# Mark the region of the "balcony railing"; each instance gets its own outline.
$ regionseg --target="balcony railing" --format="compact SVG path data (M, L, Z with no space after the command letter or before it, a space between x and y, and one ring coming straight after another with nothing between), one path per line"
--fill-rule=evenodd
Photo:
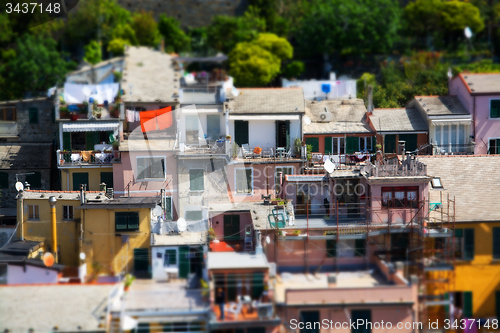
M471 143L472 144L434 144L432 145L432 149L433 155L473 155L474 151L475 145Z
M368 177L400 177L423 176L427 175L426 165L412 158L408 158L400 164L389 164L375 165L370 163L363 167L362 173L366 173Z
M89 119L92 117L98 119L120 119L120 104L112 104L104 105L105 104L97 105L100 111L94 114L93 112L88 110L88 106L83 104L63 105L59 106L59 119L63 120L67 119L68 120Z
M58 151L58 166L85 165L109 165L120 158L120 151L115 150L113 151L69 151L71 152L63 151Z

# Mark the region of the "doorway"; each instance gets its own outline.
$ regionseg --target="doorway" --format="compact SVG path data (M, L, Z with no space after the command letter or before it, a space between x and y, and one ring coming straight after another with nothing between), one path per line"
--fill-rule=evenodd
M290 121L276 121L276 147L282 147L289 148L290 146Z

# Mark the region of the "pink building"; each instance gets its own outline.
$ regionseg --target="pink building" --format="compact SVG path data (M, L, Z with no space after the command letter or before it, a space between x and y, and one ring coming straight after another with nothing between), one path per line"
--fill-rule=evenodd
M462 104L472 116L472 129L471 134L476 145L475 154L500 154L500 74L462 73L449 80L449 94L458 96Z

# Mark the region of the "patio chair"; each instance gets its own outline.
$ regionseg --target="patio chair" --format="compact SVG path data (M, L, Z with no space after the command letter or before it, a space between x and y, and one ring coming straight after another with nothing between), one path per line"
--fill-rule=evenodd
M284 157L287 157L285 158L290 159L292 156L292 151L293 149L291 148L287 151L289 152L285 152Z
M240 147L242 148L243 158L251 158L253 157L253 153L250 148L249 145L250 144L244 144Z
M242 308L243 304L240 302L237 303L231 302L226 310L224 311L232 315L233 319L237 319L239 314L241 313Z
M262 157L267 158L271 158L273 155L274 157L273 152L273 148L264 148L262 152Z

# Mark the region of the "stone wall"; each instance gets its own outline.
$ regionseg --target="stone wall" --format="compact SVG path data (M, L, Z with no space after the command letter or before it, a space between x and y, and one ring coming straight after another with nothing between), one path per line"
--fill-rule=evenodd
M57 125L53 121L52 107L54 107L52 98L45 99L35 99L27 101L22 101L15 103L16 107L16 113L19 139L16 141L21 142L43 142L52 143L56 139ZM36 108L38 111L38 124L29 124L29 108Z
M248 0L118 0L118 4L131 11L138 11L143 10L152 12L157 20L161 13L179 20L183 28L190 27L199 27L206 26L210 24L214 16L221 15L235 16L242 15L248 6Z
M20 182L25 183L25 173L30 172L36 171L41 173L41 188L38 189L49 190L50 188L50 169L27 169L25 170L1 170L1 172L7 172L9 177L8 186L7 188L0 189L0 208L15 208L17 204L16 197L18 193L15 188L16 178L16 174L19 174L18 178ZM50 156L46 157L50 159Z

